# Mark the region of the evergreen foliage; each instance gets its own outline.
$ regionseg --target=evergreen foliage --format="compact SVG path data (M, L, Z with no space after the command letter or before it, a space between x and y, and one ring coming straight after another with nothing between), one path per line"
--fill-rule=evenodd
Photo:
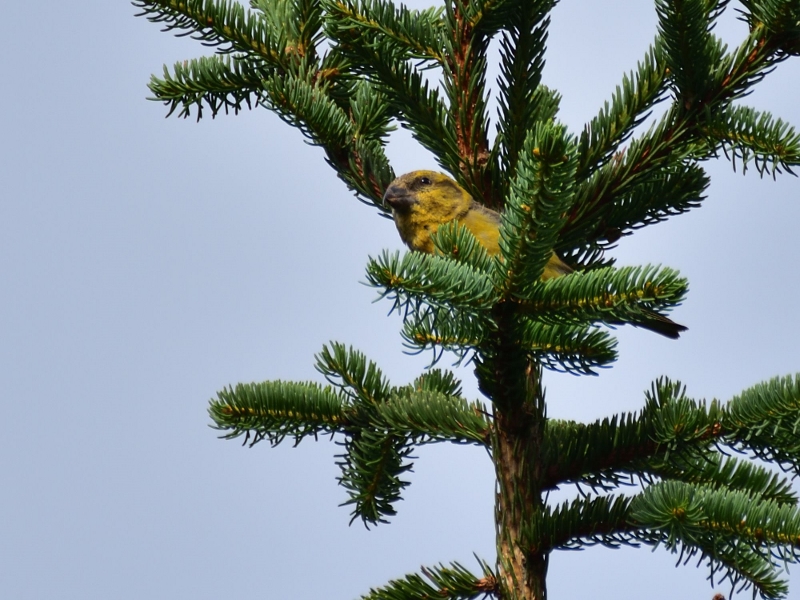
M548 555L553 551L595 544L663 546L686 560L699 556L717 576L764 598L783 598L789 593L779 569L800 559L800 507L787 476L800 476L800 377L778 378L750 389L726 403L689 399L680 383L656 380L639 413L619 414L588 424L547 419L541 368L588 375L616 360L616 342L604 325L647 325L685 300L688 282L668 266L615 268L603 252L623 236L701 206L709 181L701 163L722 154L738 168L776 176L800 165L800 133L783 121L740 102L780 62L800 53L800 0L743 0L740 17L750 28L739 47L728 49L712 31L729 0L655 0L659 31L641 61L583 130L575 135L557 120L560 96L541 83L550 13L556 0L450 0L443 6L419 11L384 0L251 0L249 9L231 0L133 0L142 15L179 35L188 35L215 49L213 55L178 63L150 81L150 90L173 114L198 117L260 106L270 109L325 151L327 162L357 197L386 215L381 196L395 176L384 151L389 133L398 122L477 200L502 213L500 256L489 256L467 229L451 223L435 233L436 255L383 253L367 263L367 281L402 314L404 342L414 351L450 352L471 363L487 403L466 400L452 372L430 368L408 385L392 385L362 353L335 342L321 350L316 367L329 383L268 381L225 388L210 402L210 415L223 437L277 443L329 434L342 446L338 459L352 517L374 526L395 514L416 445L437 442L477 444L489 451L497 472L497 557L495 567L479 560L482 573L476 576L457 563L425 569L366 593L364 599L459 598L545 599ZM492 39L499 39L498 113L492 138L486 84L487 52ZM576 271L544 282L539 279L554 250ZM571 484L582 492L574 499L554 507L546 502L547 492ZM646 130L640 128L659 102L665 110Z

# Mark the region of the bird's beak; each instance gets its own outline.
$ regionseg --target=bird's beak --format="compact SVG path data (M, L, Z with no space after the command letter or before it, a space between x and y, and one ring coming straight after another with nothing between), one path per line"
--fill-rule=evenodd
M383 197L383 202L390 207L395 212L406 212L416 201L412 195L408 194L407 190L406 190L401 187L390 185Z

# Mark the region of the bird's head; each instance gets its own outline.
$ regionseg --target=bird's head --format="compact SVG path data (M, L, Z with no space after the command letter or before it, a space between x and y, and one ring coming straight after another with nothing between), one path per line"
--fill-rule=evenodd
M395 179L387 189L383 197L384 203L390 207L399 232L403 241L413 249L432 253L433 247L430 236L440 225L461 218L469 209L472 198L458 183L446 175L434 171L420 170L405 174Z
M384 201L392 210L395 215L403 215L420 211L428 211L444 215L463 207L468 207L471 201L471 197L458 183L448 176L439 172L424 170L419 170L407 173L395 179L387 189L383 197ZM443 221L452 220L454 216Z

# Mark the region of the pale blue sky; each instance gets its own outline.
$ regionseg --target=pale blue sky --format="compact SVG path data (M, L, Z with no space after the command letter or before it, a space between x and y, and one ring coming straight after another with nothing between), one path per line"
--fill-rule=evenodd
M398 321L362 282L367 255L402 247L392 223L354 199L300 134L263 109L205 121L165 119L163 106L145 100L149 75L176 61L210 52L197 43L162 33L124 0L79 2L10 3L0 24L4 92L0 98L0 276L0 384L6 432L0 438L0 597L12 599L273 598L346 600L423 565L456 560L475 568L472 552L493 562L492 469L486 454L474 448L437 446L420 449L411 485L392 524L369 531L350 521L333 456L340 449L326 440L273 449L218 440L208 425L206 401L226 384L265 379L318 380L312 355L331 339L354 345L379 363L395 384L410 381L430 357L403 355ZM713 182L704 208L624 240L615 252L621 264L662 263L679 269L691 280L689 299L673 316L691 328L677 343L630 327L619 332L621 359L594 379L547 374L550 416L586 420L642 406L644 389L662 373L686 382L690 396L724 399L763 379L800 371L799 272L800 179L760 180L754 170L742 178L723 160L708 165ZM554 12L544 81L564 94L560 118L576 132L609 96L624 70L632 69L655 34L654 10L647 1L564 1ZM550 598L712 598L705 569L673 568L676 558L663 551L594 549L581 553L557 553L551 561ZM746 102L800 124L800 59L779 66ZM436 166L402 131L388 149L397 173ZM733 44L745 30L731 11L718 30ZM462 370L468 396L478 395L468 370ZM800 590L800 569L794 569L794 594Z

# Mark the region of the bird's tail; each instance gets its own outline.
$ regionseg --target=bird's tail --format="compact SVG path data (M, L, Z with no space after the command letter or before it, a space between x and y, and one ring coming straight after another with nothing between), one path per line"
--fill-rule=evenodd
M637 321L630 323L636 326L649 330L672 339L678 339L681 332L686 331L688 328L675 322L668 318L654 311L644 310L641 321Z

